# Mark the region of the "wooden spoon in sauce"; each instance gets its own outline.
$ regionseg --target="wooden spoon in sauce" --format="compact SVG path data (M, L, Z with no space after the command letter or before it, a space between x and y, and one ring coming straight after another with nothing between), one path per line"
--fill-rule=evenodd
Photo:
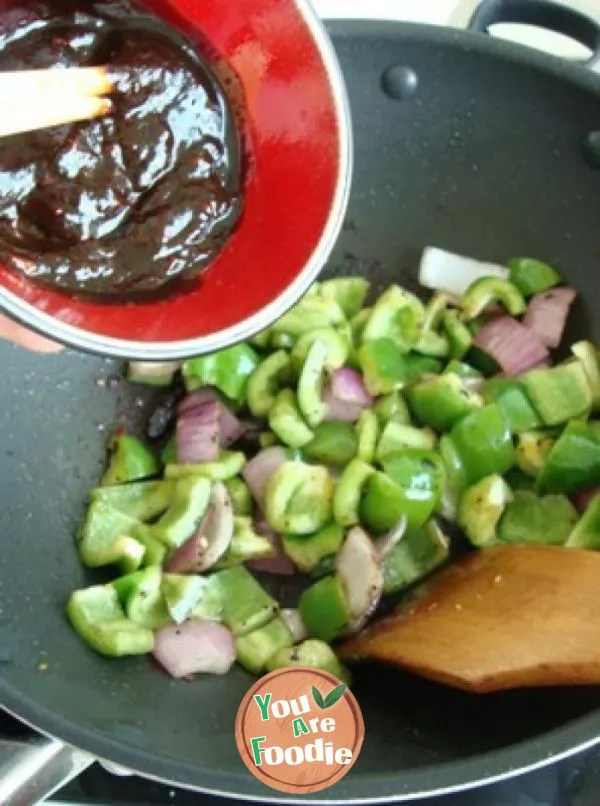
M341 658L348 661L367 660L388 663L427 678L469 691L480 693L523 687L600 684L600 554L576 549L544 546L500 546L470 554L438 574L418 589L414 595L391 614L376 621L360 633L344 641L337 651Z

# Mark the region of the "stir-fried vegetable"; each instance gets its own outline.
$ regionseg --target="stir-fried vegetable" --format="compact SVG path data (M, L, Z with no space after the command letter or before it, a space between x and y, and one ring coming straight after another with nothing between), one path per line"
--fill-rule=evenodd
M279 321L247 343L177 365L130 365L128 375L133 382L165 386L181 370L188 394L178 406L175 426L161 454L124 432L111 439L109 464L100 486L93 490L77 544L84 565L114 567L115 582L74 592L66 609L74 627L92 648L104 655L153 654L174 677L227 672L235 660L253 674L300 662L348 678L329 643L363 626L378 608L381 597L396 594L425 578L450 559L452 547L437 517L455 521L475 548L501 543L544 543L600 550L600 422L589 418L600 408L600 367L597 346L587 341L573 344L571 358L551 365L551 350L559 345L575 293L548 264L522 257L502 267L428 248L421 264L421 284L435 292L424 302L396 284L369 300L369 282L357 277L320 282ZM297 572L308 580L296 608L283 610L250 570L273 575Z

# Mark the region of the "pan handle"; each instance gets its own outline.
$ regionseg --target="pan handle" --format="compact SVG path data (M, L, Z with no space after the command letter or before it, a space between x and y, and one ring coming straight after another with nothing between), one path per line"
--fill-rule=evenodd
M591 18L580 12L566 6L546 0L484 0L475 11L468 24L468 30L488 34L491 26L498 23L523 23L547 29L567 36L579 42L591 50L592 56L583 64L588 68L598 70L600 66L600 25Z

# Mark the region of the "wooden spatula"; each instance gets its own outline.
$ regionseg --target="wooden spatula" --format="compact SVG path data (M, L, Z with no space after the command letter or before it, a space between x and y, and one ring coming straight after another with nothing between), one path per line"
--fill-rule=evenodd
M395 665L411 672L459 688L480 693L512 688L560 685L600 684L600 554L570 548L550 547L502 546L470 554L436 575L395 611L341 644L339 654L344 660L373 660Z

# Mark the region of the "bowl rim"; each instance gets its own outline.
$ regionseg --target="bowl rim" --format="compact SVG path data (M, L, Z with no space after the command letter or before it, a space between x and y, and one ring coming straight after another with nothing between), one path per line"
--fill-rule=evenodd
M0 310L15 321L45 337L76 349L113 358L152 362L180 360L224 349L236 343L247 340L279 319L305 294L327 262L341 231L350 196L354 163L352 123L350 106L344 78L335 50L324 23L314 9L309 0L293 0L306 25L321 57L331 90L339 140L339 160L335 190L325 226L318 241L304 266L292 282L269 304L242 321L208 335L168 342L130 340L97 334L64 322L32 305L4 287L0 287Z

